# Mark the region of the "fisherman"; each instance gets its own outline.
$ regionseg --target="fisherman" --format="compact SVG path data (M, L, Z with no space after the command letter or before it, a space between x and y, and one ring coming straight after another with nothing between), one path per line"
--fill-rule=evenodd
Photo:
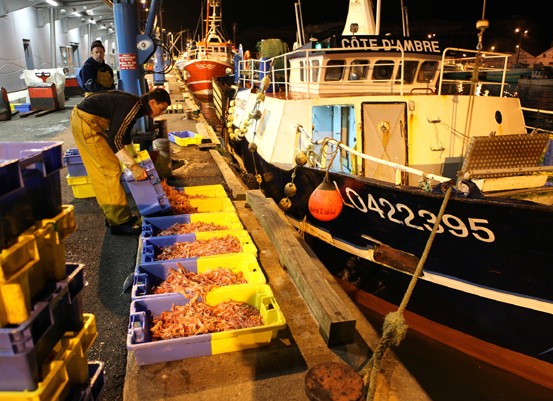
M114 76L113 70L109 65L105 63L105 50L104 46L100 40L94 40L91 45L91 56L85 62L79 72L79 77L83 88L85 92L85 97L93 93L108 90L115 89Z
M148 115L153 118L162 114L171 103L170 95L165 89L155 88L140 97L123 91L113 90L91 94L74 107L71 116L72 133L98 202L113 235L137 235L141 232L140 219L133 216L127 202L126 194L121 182L121 170L120 161L131 172L135 180L144 180L148 178L147 173L134 159L126 146L132 149L131 131L138 118Z

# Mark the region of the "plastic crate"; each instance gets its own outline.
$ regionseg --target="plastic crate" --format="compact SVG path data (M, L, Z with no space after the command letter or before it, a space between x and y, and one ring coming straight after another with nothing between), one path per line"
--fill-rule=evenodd
M37 388L39 381L47 374L40 369L49 356L54 346L66 332L74 332L83 331L90 339L90 325L95 330L95 320L85 326L83 320L82 303L78 302L82 297L81 291L84 286L83 271L83 265L71 264L68 267L69 274L67 279L59 281L56 287L48 297L36 302L28 318L20 326L0 328L0 371L4 372L0 376L0 391L14 391L33 390Z
M142 216L151 216L157 214L163 214L171 211L171 206L167 197L160 183L160 180L154 165L150 158L139 163L146 171L148 175L148 179L141 181L136 181L130 172L125 172L124 176L129 189Z
M160 248L169 246L179 242L192 242L196 240L204 240L216 237L224 237L228 235L231 235L239 239L242 246L242 253L250 253L257 257L257 249L247 230L238 230L228 234L225 232L206 232L196 233L195 239L191 239L189 235L180 235L148 238L143 240L143 247L141 256L140 265L158 262L157 256L160 252ZM171 259L171 261L178 262L189 259L199 259L196 257L191 258L185 258ZM202 256L198 258L212 258L222 256L222 254L216 254L218 255ZM228 253L232 255L236 253Z
M181 146L198 145L202 143L203 138L201 135L194 133L190 131L177 131L173 132L168 132L168 140Z
M71 234L75 232L76 228L76 224L74 210L74 205L62 205L62 212L58 215L50 219L43 219L36 222L36 225L39 229L49 225L53 225L54 229L59 235L62 240Z
M32 205L31 193L25 189L24 183L19 164L17 160L0 160L0 250L8 247L14 244L19 236L34 223L35 219L34 211Z
M193 196L216 197L216 198L223 197L229 197L223 185L219 184L214 184L212 185L194 186L180 187L176 189L188 195Z
M95 197L95 193L89 178L88 176L77 176L73 177L69 175L65 178L67 179L67 184L71 186L74 198L78 199L93 198Z
M266 283L266 279L259 265L255 256L249 253L243 253L239 254L232 254L211 258L199 260L188 260L181 262L166 262L154 263L142 266L138 265L135 273L131 296L133 300L149 297L157 297L167 295L165 294L153 294L152 289L166 280L171 270L176 269L180 267L194 273L202 273L219 268L225 268L237 273L242 273L248 284L262 284Z
M261 326L158 341L152 341L151 337L149 316L155 317L166 311L170 311L173 305L184 305L188 303L189 299L180 294L168 295L164 297L151 298L132 301L131 305L127 339L127 350L133 351L138 365L145 365L249 349L269 345L272 339L277 337L277 331L286 327L286 321L269 286L265 284L240 286L240 288L222 287L215 289L208 294L205 301L210 305L215 305L229 299L248 303L258 309L263 319L263 325Z
M23 103L25 104L16 105L15 104L14 109L22 113L28 112L31 111L31 107L30 103Z
M20 236L17 243L8 249L4 250L0 253L0 327L10 324L19 324L23 322L28 318L31 308L30 272L39 260L39 255L36 238L33 236L28 235L26 236Z
M100 361L89 361L88 366L89 384L85 386L80 385L72 386L70 393L65 401L102 401L102 395L106 381L105 372L105 363Z
M62 146L63 142L0 142L0 159L5 160L17 160L23 180L26 192L30 195L31 205L34 215L34 219L52 218L61 212L61 192L60 171L63 166L62 151Z
M201 213L226 212L232 212L236 213L236 209L233 204L230 198L226 197L215 198L189 199L190 206L196 209L196 212L190 214Z
M65 336L51 348L48 358L44 360L42 369L44 377L38 382L33 390L19 391L8 390L0 392L0 401L13 401L17 400L28 401L100 401L103 388L105 381L104 364L99 362L86 362L86 353L90 347L91 343L87 336L91 330L90 326L96 328L94 315L86 314L86 323L81 332L73 336Z
M199 222L216 224L221 226L225 226L228 230L243 230L244 228L238 216L235 212L215 212L211 213L206 213L186 214L169 216L151 217L147 217L143 219L141 236L144 238L157 237L160 232L167 229L175 224L180 224L199 223Z
M85 167L83 163L78 148L71 148L66 150L63 157L64 161L64 165L67 167L69 176L84 176L88 175Z

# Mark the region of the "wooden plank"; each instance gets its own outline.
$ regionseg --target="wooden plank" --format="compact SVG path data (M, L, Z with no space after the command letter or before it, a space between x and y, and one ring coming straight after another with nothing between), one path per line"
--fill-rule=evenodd
M219 145L220 145L220 141L212 127L207 124L201 122L196 124L197 133L201 135L202 135L203 138L210 139L212 143Z
M285 217L273 200L265 197L260 190L251 190L246 192L246 201L267 233L278 253L280 261L287 269L296 286L306 301L319 325L319 331L326 343L331 346L354 343L355 327L356 322L349 310L330 285L321 272L326 269Z
M211 149L209 152L215 162L221 173L232 194L232 198L235 200L246 200L246 192L242 184L235 175L221 155L218 150Z

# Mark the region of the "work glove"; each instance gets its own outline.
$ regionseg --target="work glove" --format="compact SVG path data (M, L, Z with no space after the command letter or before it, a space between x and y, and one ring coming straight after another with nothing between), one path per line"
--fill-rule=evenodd
M138 181L141 181L147 179L148 177L146 170L138 164L133 164L130 168L131 171L134 179Z

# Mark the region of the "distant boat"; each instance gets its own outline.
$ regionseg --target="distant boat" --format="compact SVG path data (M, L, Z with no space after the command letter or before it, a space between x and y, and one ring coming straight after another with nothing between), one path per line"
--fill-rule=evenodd
M222 29L221 0L208 0L206 3L207 8L206 29L206 35L187 49L183 56L176 61L177 68L182 71L185 79L190 90L198 97L210 97L212 94L212 82L213 78L224 76L232 72L233 66L233 44L225 38Z
M518 83L520 85L545 86L553 86L553 67L544 67L537 69L533 70L530 78L519 79Z
M517 67L506 70L500 69L489 70L485 72L485 78L483 79L493 82L500 82L503 80L507 83L518 83L520 79L530 78L532 74L532 68L521 68Z
M553 249L550 236L553 225L553 187L546 184L553 167L540 163L551 148L548 132L528 132L519 98L506 96L504 88L507 77L525 75L527 71L496 71L501 82L480 81L487 65L506 66L510 55L442 47L438 39L380 35L370 0L350 0L348 16L342 35L295 46L293 51L272 58L240 60L236 75L238 90L229 105L224 142L227 148L268 197L272 198L311 245L322 243L316 252L358 305L383 315L397 308L420 262L424 267L406 310L409 327L478 359L546 387L553 388L553 343L548 333L553 332ZM444 63L472 65L469 82L445 76ZM428 254L424 251L433 229L436 237ZM453 67L451 72L468 78L466 71ZM447 203L441 223L437 224L440 208ZM487 19L476 23L485 28Z

